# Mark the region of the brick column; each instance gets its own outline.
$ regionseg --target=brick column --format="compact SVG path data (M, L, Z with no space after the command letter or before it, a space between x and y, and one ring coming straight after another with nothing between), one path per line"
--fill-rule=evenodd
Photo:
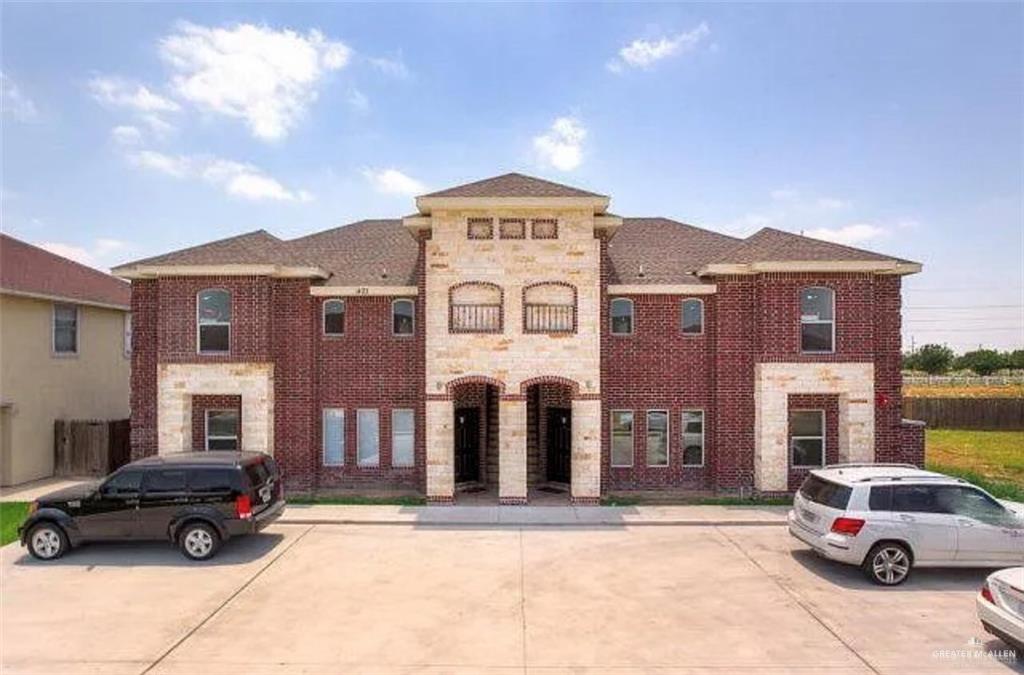
M431 503L451 504L454 500L454 403L450 400L427 400L426 405L426 491L427 501Z
M598 505L600 501L601 475L601 399L573 399L572 404L572 444L571 467L571 499L574 504L591 505Z
M527 421L525 396L503 397L499 403L499 503L507 505L519 505L527 503Z

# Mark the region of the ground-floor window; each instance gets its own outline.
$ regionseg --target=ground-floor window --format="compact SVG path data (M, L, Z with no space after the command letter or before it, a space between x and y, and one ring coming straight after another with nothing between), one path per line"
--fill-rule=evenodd
M239 411L226 409L207 409L206 414L206 450L239 450Z
M379 466L379 411L375 409L359 409L357 413L357 464L361 466Z
M410 467L414 465L414 411L410 409L393 409L392 414L392 467Z
M344 462L345 441L344 426L344 410L335 408L324 408L322 416L323 464L327 466L342 466Z
M648 410L647 415L647 442L646 447L647 465L653 467L669 466L668 433L668 410Z
M791 410L789 416L791 467L819 467L824 465L825 451L825 410Z
M633 427L634 415L633 411L618 410L611 412L611 466L616 467L629 467L633 465L634 457L634 434Z
M683 410L682 415L682 431L683 465L691 467L699 467L704 465L704 410Z

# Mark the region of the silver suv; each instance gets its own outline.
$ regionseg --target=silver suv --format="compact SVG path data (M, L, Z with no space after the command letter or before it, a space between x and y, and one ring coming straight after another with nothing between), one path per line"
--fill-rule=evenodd
M997 500L985 491L961 479L900 464L844 464L811 471L799 489L788 517L789 532L826 558L861 567L870 580L889 587L906 581L912 567L1002 567L1024 563L1024 504Z

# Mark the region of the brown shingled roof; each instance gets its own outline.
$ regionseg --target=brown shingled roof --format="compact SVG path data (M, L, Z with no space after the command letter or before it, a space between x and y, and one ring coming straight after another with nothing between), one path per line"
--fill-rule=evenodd
M502 175L460 185L421 196L424 197L450 197L461 198L494 197L589 197L607 198L606 196L565 185L517 173L509 173Z
M409 286L417 284L416 269L419 245L400 220L364 220L286 242L295 255L310 260L330 274L324 285L331 286L369 285L382 286Z
M46 296L128 308L130 304L130 285L108 274L54 254L6 235L0 235L0 289L11 292Z
M886 261L899 259L869 251L765 227L720 255L709 263L739 264L769 261L774 262L813 261Z
M122 266L135 265L174 265L261 264L284 264L297 262L285 242L261 229L215 241L128 263Z
M693 273L742 241L740 239L665 218L654 217L650 218L625 218L608 245L608 252L611 263L609 274L609 283L622 284L653 284L702 283ZM644 276L639 276L642 265Z

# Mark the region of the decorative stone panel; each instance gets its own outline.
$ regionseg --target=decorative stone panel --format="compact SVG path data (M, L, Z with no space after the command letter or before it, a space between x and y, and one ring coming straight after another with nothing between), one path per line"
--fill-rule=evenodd
M503 504L526 504L527 494L527 409L526 401L518 397L512 400L505 398L499 402L499 502Z
M581 400L577 399L572 401L572 446L571 469L571 495L574 502L581 503L599 500L601 487L601 429L602 405L600 400Z
M838 396L838 462L869 462L874 460L874 363L760 363L755 366L754 398L755 402L754 457L755 488L764 492L786 491L788 487L788 398L790 394L829 394Z
M454 403L450 400L428 400L426 404L426 494L429 501L450 502L454 496Z

